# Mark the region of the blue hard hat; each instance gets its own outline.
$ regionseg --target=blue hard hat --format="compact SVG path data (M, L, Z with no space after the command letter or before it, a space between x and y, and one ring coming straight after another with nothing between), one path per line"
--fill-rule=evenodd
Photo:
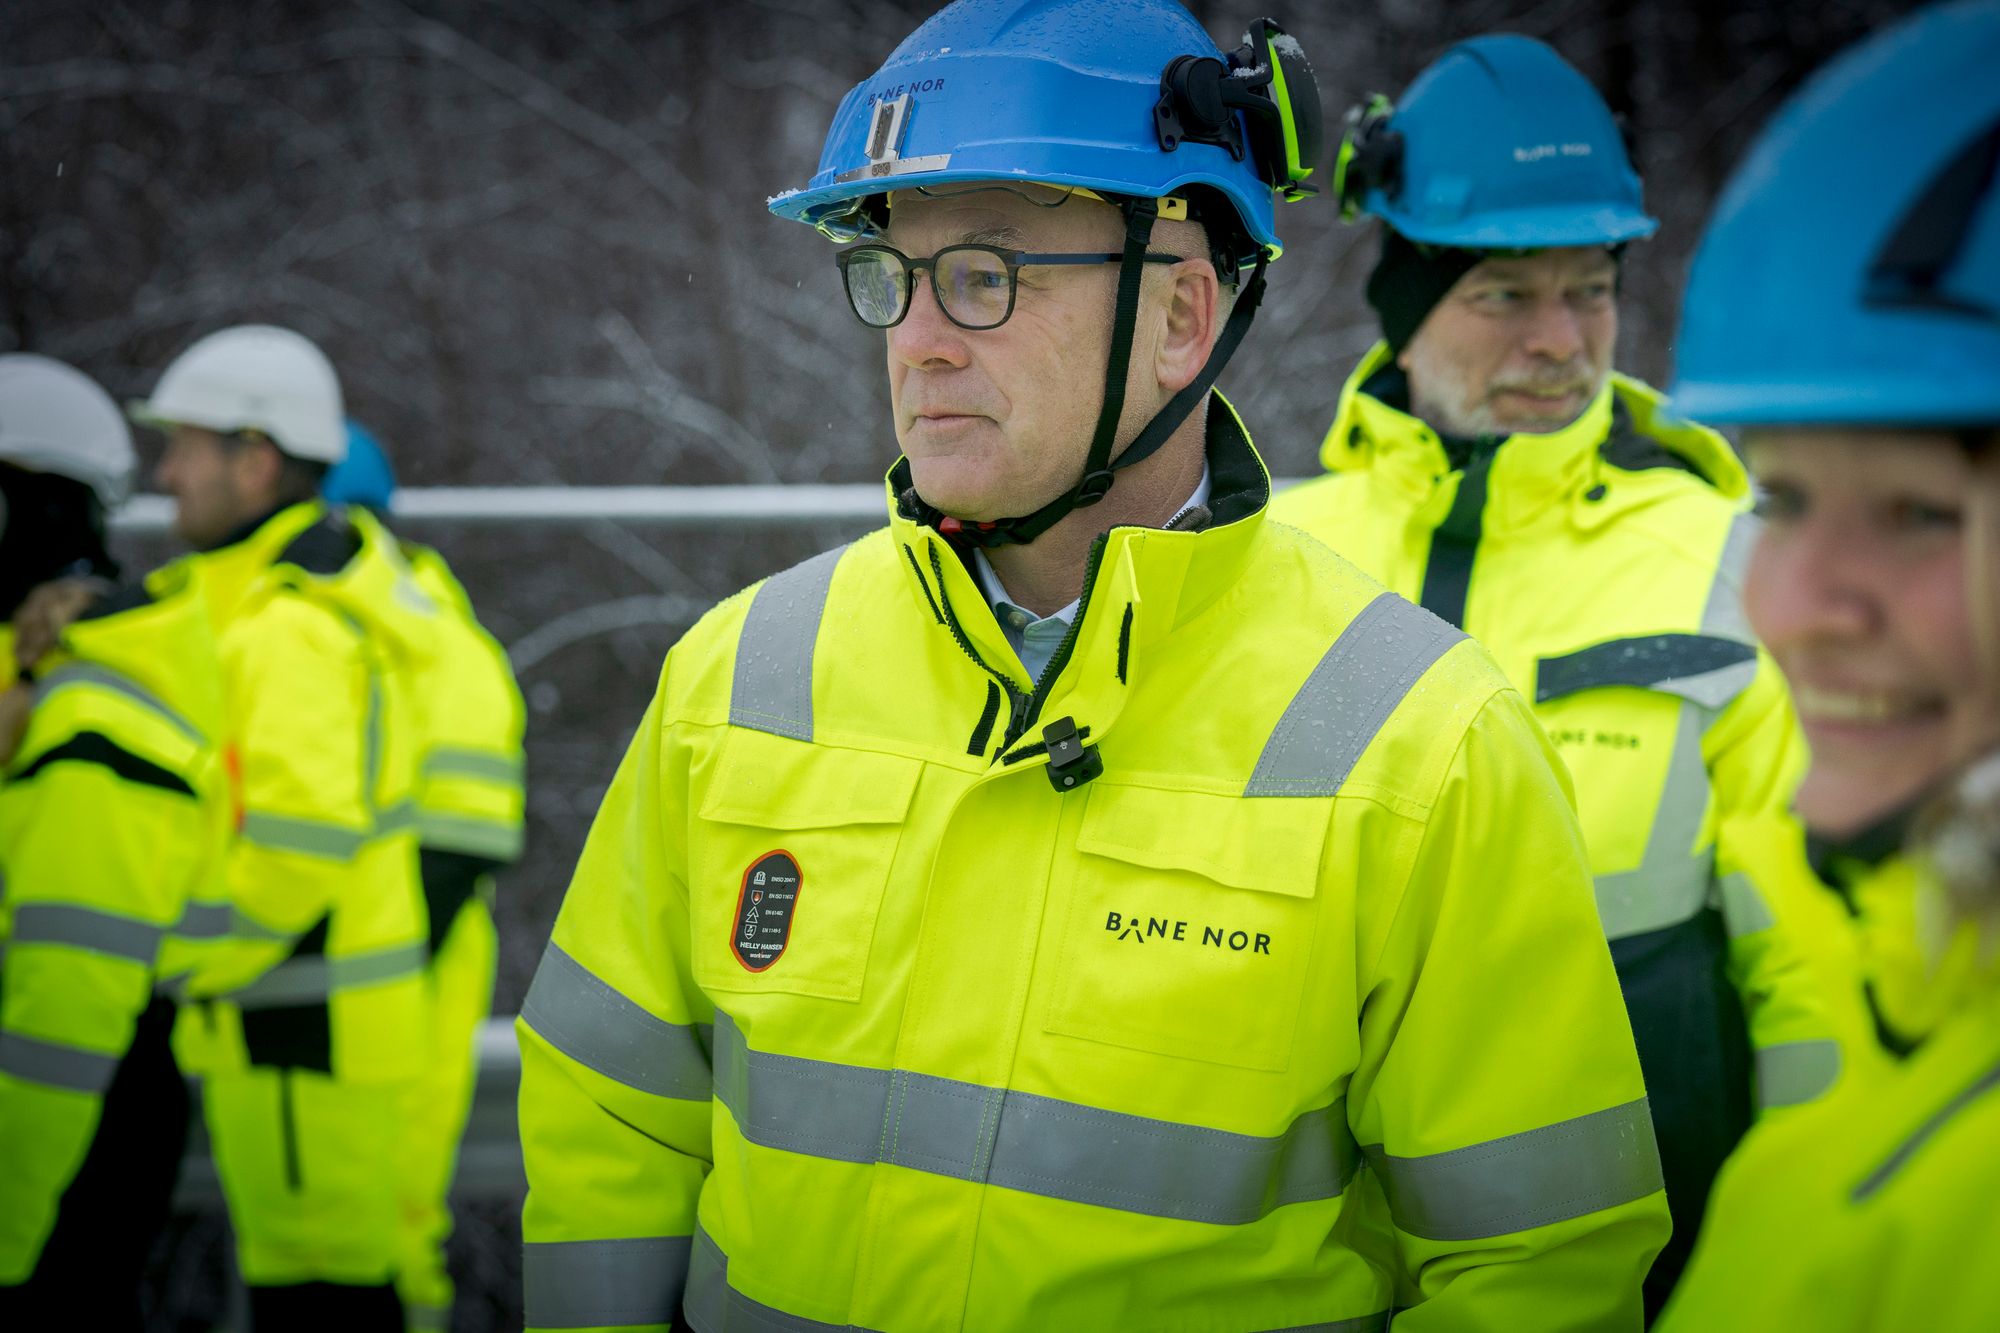
M351 418L346 421L347 447L345 457L329 469L322 482L321 495L328 503L356 505L373 510L387 511L397 485L393 469L378 439L361 424Z
M1836 58L1780 111L1725 189L1693 265L1684 307L1674 405L1690 417L1745 424L1962 426L2000 424L2000 0L1971 0L1924 11Z
M835 113L816 172L806 187L771 198L770 211L851 240L865 200L886 191L997 179L1075 187L1117 195L1165 198L1194 185L1211 187L1231 202L1246 235L1268 254L1275 255L1274 182L1243 142L1258 137L1250 113L1219 106L1221 137L1238 139L1236 146L1181 137L1160 115L1164 75L1180 56L1202 57L1238 69L1176 0L957 0L913 32L872 75L849 92ZM1275 184L1291 198L1312 165L1318 130L1317 94L1296 42L1273 28L1274 101L1286 110L1280 155L1292 163Z
M1523 36L1494 33L1455 44L1423 71L1393 106L1382 99L1353 113L1334 182L1348 210L1371 213L1414 242L1468 249L1515 249L1618 244L1652 235L1659 223L1643 211L1641 185L1615 118L1590 82L1546 44Z

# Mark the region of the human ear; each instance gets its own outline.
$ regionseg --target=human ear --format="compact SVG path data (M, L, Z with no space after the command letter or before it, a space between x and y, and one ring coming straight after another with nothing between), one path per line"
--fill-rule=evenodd
M1156 373L1161 388L1171 395L1194 381L1209 358L1219 334L1222 291L1213 263L1205 259L1183 260L1168 270L1163 333L1156 356Z

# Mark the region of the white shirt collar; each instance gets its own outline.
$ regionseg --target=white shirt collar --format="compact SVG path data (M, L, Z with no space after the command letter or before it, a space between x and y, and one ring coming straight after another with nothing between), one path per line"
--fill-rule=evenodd
M1027 611L1011 598L982 548L973 550L973 567L982 589L1002 625L1011 627L1008 609ZM1165 526L1170 526L1190 510L1207 504L1212 492L1212 480L1209 466L1205 458L1196 488ZM1026 612L1034 620L1052 619L1072 624L1080 603L1080 597L1047 617L1033 617L1033 612Z

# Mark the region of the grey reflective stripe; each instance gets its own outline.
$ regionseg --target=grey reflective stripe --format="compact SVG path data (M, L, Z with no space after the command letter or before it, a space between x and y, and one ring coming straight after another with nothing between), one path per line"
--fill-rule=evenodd
M1826 1091L1838 1076L1841 1064L1840 1048L1834 1040L1808 1040L1758 1048L1755 1053L1758 1087L1758 1105L1763 1108L1790 1106L1813 1100Z
M405 1302L403 1306L406 1333L449 1333L451 1310L447 1307L417 1305Z
M1995 1066L1950 1101L1920 1127L1886 1160L1859 1183L1850 1194L1852 1202L1861 1203L1887 1184L1918 1150L1971 1103L2000 1087L2000 1066Z
M142 686L117 672L90 663L70 663L49 673L38 681L38 689L43 697L63 688L76 685L91 685L120 694L155 713L192 740L205 744L206 738L202 732L177 711Z
M597 1073L645 1093L683 1100L709 1100L713 1090L709 1055L714 1031L707 1025L678 1025L656 1017L608 985L550 940L520 1011L524 1022L560 1052Z
M857 1325L828 1323L790 1314L751 1299L727 1284L728 1257L699 1225L694 1239L684 1309L688 1324L698 1333L731 1333L735 1330L754 1330L758 1333L867 1333ZM796 1263L803 1257L793 1256Z
M224 938L238 932L234 930L236 915L232 906L225 902L204 902L190 901L185 908L181 918L172 930L174 934L184 939L195 940Z
M1762 523L1753 514L1743 513L1736 516L1726 537L1717 565L1717 571L1701 623L1701 631L1705 634L1734 639L1754 646L1755 639L1742 606L1741 589Z
M514 820L490 820L464 815L423 812L417 816L417 824L421 844L428 849L459 852L504 861L518 860L524 846L524 828Z
M421 818L417 805L412 801L404 801L380 811L376 814L374 834L379 837L391 836L420 826Z
M1648 1104L1644 1098L1603 1111L1449 1152L1418 1157L1393 1157L1377 1146L1362 1149L1383 1184L1397 1228L1427 1240L1458 1241L1497 1237L1555 1223L1641 1199L1664 1187Z
M525 771L522 756L440 746L431 750L422 767L426 776L467 778L516 787L521 784Z
M574 1328L672 1323L689 1275L692 1238L681 1236L558 1242L528 1242L523 1248L524 1323L533 1327Z
M0 1073L25 1081L35 1082L65 1090L88 1094L101 1094L110 1083L117 1069L119 1057L34 1038L12 1032L0 1032Z
M381 775L382 759L384 751L382 710L383 704L380 677L371 665L368 674L368 695L364 726L363 787L364 799L372 811L377 811L378 823L380 817L376 800ZM356 634L365 634L357 622L354 627Z
M1141 1214L1228 1225L1251 1223L1290 1203L1340 1196L1359 1164L1341 1102L1300 1115L1281 1135L1265 1137L1161 1120L913 1072L852 1066L749 1050L736 1024L717 1013L715 1096L728 1108L744 1138L767 1147L855 1164L881 1162L1039 1195Z
M868 1333L858 1325L828 1323L781 1311L748 1297L727 1284L728 1256L703 1229L696 1230L684 1309L688 1325L699 1333L727 1333L731 1330L755 1330L759 1333ZM1385 1310L1353 1318L1291 1326L1266 1333L1386 1333L1390 1328L1392 1311Z
M737 644L731 698L730 722L737 726L807 741L813 736L812 694L814 650L835 567L846 547L823 553L766 580L753 596Z
M357 854L368 839L368 835L350 828L310 819L248 811L243 816L240 831L241 838L269 849L302 853L342 860L350 859Z
M1728 936L1733 939L1764 931L1775 925L1775 917L1754 883L1741 871L1722 876L1717 885L1717 896Z
M222 997L246 1010L299 1005L326 1001L337 991L382 984L421 974L427 960L427 948L420 943L337 958L315 955L288 958L245 987Z
M1338 636L1296 694L1268 740L1245 791L1246 796L1335 796L1379 730L1422 675L1465 635L1437 617L1388 592L1364 608Z
M1695 852L1712 791L1701 746L1703 732L1719 710L1753 680L1757 665L1754 655L1707 682L1714 690L1685 692L1669 766L1641 864L1636 869L1596 876L1597 899L1607 938L1615 940L1679 924L1695 917L1716 895L1727 910L1727 889L1713 885L1714 847ZM1700 627L1702 636L1740 642L1754 652L1754 642L1741 606L1741 582L1760 527L1754 515L1738 514L1726 536ZM1694 697L1706 691L1710 699Z
M12 943L17 945L33 943L66 945L150 966L155 959L166 928L145 921L75 905L31 902L14 909Z
M1712 846L1697 854L1693 847L1701 832L1711 787L1702 751L1703 717L1694 704L1681 703L1673 749L1641 863L1632 870L1596 875L1595 884L1598 908L1607 939L1615 940L1683 923L1699 914L1709 903L1714 854Z
M1536 677L1536 703L1546 703L1584 690L1621 686L1644 688L1674 694L1713 710L1723 707L1749 684L1756 671L1756 648L1732 638L1710 635L1675 633L1615 639L1561 656L1539 659Z

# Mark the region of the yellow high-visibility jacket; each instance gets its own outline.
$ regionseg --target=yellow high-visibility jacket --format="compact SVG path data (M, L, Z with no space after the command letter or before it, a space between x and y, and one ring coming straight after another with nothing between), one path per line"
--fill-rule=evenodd
M1665 1333L1805 1329L1828 1333L1921 1329L1929 1333L1986 1333L2000 1324L2000 1208L2000 1014L2000 981L1989 969L1958 997L1958 1005L1907 1059L1875 1077L1849 1079L1826 1101L1754 1129L1720 1177L1692 1263L1659 1328Z
M199 585L167 572L113 597L67 628L60 647L37 665L37 697L22 744L0 778L0 1128L0 1286L26 1281L56 1220L58 1203L90 1150L104 1094L155 991L183 979L230 926L221 873L230 809L218 738L223 727L216 646ZM0 663L13 670L12 632L0 627Z
M423 741L411 683L433 654L437 613L410 576L392 537L368 514L309 503L284 509L235 542L182 561L205 589L218 627L229 752L238 810L226 881L240 931L260 937L196 979L189 992L203 1001L183 1009L176 1033L176 1054L191 1071L214 1073L258 1064L318 1069L345 1080L390 1081L412 1077L427 1059L426 916L418 873L415 799Z
M1665 1237L1666 1217L1641 1081L1558 767L1521 701L1478 647L1290 529L1264 521L1269 481L1232 411L1216 396L1208 408L1212 521L1200 532L1118 527L1094 547L1076 628L1037 684L1028 680L969 569L936 533L905 520L771 578L713 610L670 653L653 703L604 801L520 1019L528 1325L664 1329L677 1309L702 1333L744 1327L928 1330L1383 1328L1394 1280L1363 1254L1392 1252L1417 1282L1398 1330L1637 1327L1639 1279ZM1365 1189L1386 1207L1349 1209Z
M441 612L436 656L417 683L424 713L426 738L418 797L422 874L429 916L433 1013L430 1068L404 1094L400 1118L403 1251L396 1282L409 1328L449 1328L453 1293L443 1248L451 1225L447 1196L476 1081L475 1033L491 1009L497 940L491 905L493 870L518 859L522 848L525 708L505 652L480 624L465 591L439 552L405 541L401 549L419 586Z
M503 865L519 859L523 846L525 708L504 649L479 623L466 593L438 551L407 541L400 547L415 583L440 611L435 655L423 684L425 745L418 796L420 842L423 848L455 852Z
M1708 1183L1758 1105L1788 1106L1822 1094L1839 1070L1839 1052L1803 941L1754 872L1749 826L1786 808L1804 764L1803 742L1780 673L1752 638L1740 608L1740 577L1754 537L1747 477L1726 442L1711 431L1669 418L1658 393L1617 374L1576 422L1554 433L1472 443L1470 458L1452 458L1434 430L1404 409L1408 388L1385 344L1377 346L1349 378L1321 456L1332 475L1297 486L1274 500L1274 515L1311 533L1393 589L1436 610L1482 643L1533 707L1573 777L1601 915L1616 960L1652 1102L1679 1241L1691 1239Z

